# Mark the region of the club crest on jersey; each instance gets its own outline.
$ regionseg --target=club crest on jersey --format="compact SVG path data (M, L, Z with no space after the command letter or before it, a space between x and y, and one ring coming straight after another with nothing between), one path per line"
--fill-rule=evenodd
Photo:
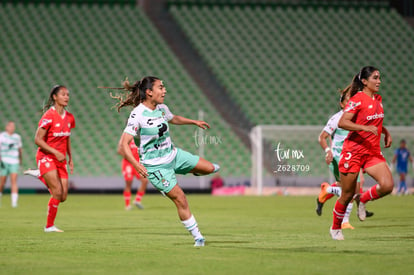
M43 119L40 125L40 127L42 127L52 122L52 120L50 119Z
M357 106L361 105L361 102L353 102L351 101L347 104L349 105L348 108L347 107L345 111L347 111L354 110Z
M163 187L168 187L170 184L166 179L162 178L161 181L161 183L165 186Z

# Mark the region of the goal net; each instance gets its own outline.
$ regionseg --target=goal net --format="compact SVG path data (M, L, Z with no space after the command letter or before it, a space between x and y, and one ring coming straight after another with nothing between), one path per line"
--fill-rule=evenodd
M252 157L251 180L252 186L257 189L257 194L261 195L264 187L285 186L300 186L315 187L324 181L332 182L334 179L329 170L325 162L325 154L322 150L318 142L318 137L325 125L258 125L251 129L250 136L252 151ZM387 127L391 134L393 141L391 148L384 148L383 135L381 143L382 151L388 163L390 163L393 157L395 149L399 147L400 140L404 138L407 142L407 146L414 153L414 127L402 127Z

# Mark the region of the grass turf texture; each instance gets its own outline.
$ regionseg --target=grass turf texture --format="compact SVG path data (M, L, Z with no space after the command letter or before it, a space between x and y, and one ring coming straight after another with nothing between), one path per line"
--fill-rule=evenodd
M192 210L207 241L205 247L195 249L192 238L179 221L173 203L160 195L146 195L143 200L146 210L124 211L122 195L69 195L68 201L60 205L56 223L65 233L43 233L43 227L46 219L47 195L20 195L19 208L11 209L9 196L4 196L0 213L0 274L240 274L359 274L409 274L414 268L412 257L414 253L414 196L388 197L368 204L368 209L375 212L375 216L363 222L358 221L354 210L350 219L356 230L344 230L346 241L332 241L328 232L331 224L334 200L327 202L320 218L315 213L314 197L213 197L206 195L189 195L188 199Z

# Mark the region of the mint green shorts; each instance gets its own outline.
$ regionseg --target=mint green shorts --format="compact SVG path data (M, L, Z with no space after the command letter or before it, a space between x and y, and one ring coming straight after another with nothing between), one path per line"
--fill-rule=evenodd
M0 169L0 176L7 176L11 174L17 174L19 170L20 165L18 164L11 164L5 163L3 162Z
M192 154L181 149L177 148L177 154L173 161L167 164L157 165L153 166L147 165L145 166L149 174L148 178L152 185L160 191L167 193L177 184L176 174L186 174L192 170L196 166L198 162L200 157Z

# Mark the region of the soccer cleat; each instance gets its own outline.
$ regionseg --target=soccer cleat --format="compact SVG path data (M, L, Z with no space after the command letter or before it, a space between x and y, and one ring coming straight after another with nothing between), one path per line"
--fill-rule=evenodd
M354 227L348 222L344 222L346 223L342 223L341 228L342 229L354 229Z
M129 211L133 208L129 205L125 207L126 212L127 211Z
M372 217L374 214L374 212L371 212L366 210L366 217L369 218L367 217Z
M319 201L319 198L316 198L317 205L316 210L317 215L320 216L321 216L322 212L322 209L324 204Z
M328 183L324 182L321 185L321 190L318 197L319 201L320 202L325 203L327 199L328 194L327 189L330 185Z
M140 202L136 201L134 201L134 205L139 209L144 209L144 207Z
M44 231L44 232L48 233L52 232L56 232L61 233L65 231L59 229L55 226L52 226L47 228L45 226Z
M366 218L366 208L365 203L360 202L356 205L358 205L357 215L360 221L364 221Z
M335 230L331 228L330 228L330 234L333 240L344 240L344 235L343 237L342 230L340 229Z
M25 175L29 175L34 177L37 178L40 176L40 170L38 169L30 169L30 168L26 170L22 173Z
M195 240L194 248L195 247L204 247L205 245L205 239L203 238L202 238Z

